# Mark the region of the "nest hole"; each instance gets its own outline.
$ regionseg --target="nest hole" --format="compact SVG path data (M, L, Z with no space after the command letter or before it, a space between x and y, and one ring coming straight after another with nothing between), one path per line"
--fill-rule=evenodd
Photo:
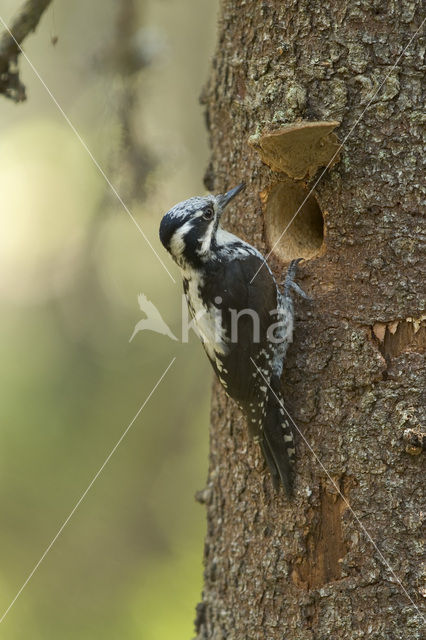
M324 238L324 222L321 210L315 197L305 186L290 179L286 179L274 184L265 196L265 209L264 214L266 238L270 249L278 256L285 261L300 257L307 259L311 258L319 254ZM292 219L298 210L296 217Z

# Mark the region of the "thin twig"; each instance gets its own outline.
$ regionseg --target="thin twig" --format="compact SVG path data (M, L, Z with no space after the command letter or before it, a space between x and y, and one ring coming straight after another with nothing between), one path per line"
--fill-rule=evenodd
M21 51L19 46L28 35L35 30L43 13L50 4L52 0L27 0L22 6L13 19L10 31L4 30L0 35L0 92L17 103L26 99L26 94L25 87L19 78L18 57Z

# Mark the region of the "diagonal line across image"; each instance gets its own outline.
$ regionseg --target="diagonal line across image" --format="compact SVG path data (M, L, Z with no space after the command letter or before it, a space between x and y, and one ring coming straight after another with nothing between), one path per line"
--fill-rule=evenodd
M0 15L0 21L13 39L16 45L36 76L39 80L60 112L71 129L91 159L93 163L108 185L111 190L141 234L145 241L153 252L158 260L173 282L176 283L176 281L166 266L158 253L136 219L131 212L97 160L83 138L61 106L46 83L17 40L2 17Z
M365 535L376 551L383 563L390 572L408 599L422 618L423 616L418 607L411 597L401 581L398 577L393 569L382 553L366 528L352 508L346 497L343 495L335 481L318 456L308 441L303 433L297 425L294 420L278 397L261 371L252 358L251 359L252 363L258 372L262 377L265 383L269 388L282 408L316 460L344 502Z
M121 443L131 427L177 358L173 358L111 451L71 511L11 602L0 618L0 622L2 622L57 540L103 470ZM38 78L87 153L96 167L139 231L171 279L175 282L175 280L167 268L138 223L95 158L84 140L62 108L26 54L17 42L1 16L0 20L13 38L24 57ZM310 191L289 222L268 254L268 258L287 231L309 197L324 175L330 165L358 124L375 97L391 74L422 27L426 19L425 18L400 55L390 71L377 89L372 95L361 114L355 122L327 166L322 172ZM389 564L341 491L296 424L283 405L280 403L282 407L329 479L338 492L366 536L376 550L381 560L391 573L417 611L419 610L395 572ZM269 387L270 385L252 359L254 365ZM255 279L261 268L260 266L251 281ZM271 391L275 394L271 387Z
M130 422L127 426L114 446L78 500L41 556L8 606L0 617L0 624L5 618L49 552L71 519L110 460L126 436L132 426L141 413L177 358L174 356L157 381L148 395Z
M417 30L416 30L390 70L378 87L371 95L365 107L340 144L329 161L327 165L322 171L317 179L280 235L266 256L265 260L266 262L300 212L305 204L308 200L319 183L328 169L333 163L335 158L340 152L347 141L361 120L364 114L380 90L389 78L411 44L421 30L426 20L426 18L424 18ZM265 264L262 264L252 278L250 284L252 283Z

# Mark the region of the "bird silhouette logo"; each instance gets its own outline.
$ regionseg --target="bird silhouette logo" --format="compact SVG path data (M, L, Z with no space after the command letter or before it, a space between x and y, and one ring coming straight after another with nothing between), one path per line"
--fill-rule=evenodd
M129 340L130 343L139 331L150 330L167 336L173 340L177 341L178 340L163 319L156 306L142 293L138 295L138 301L140 309L146 316L146 318L141 319L135 326L133 333Z

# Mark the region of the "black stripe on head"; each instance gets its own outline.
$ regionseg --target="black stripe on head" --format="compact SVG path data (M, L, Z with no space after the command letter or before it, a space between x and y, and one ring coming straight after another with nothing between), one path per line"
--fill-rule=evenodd
M175 232L183 223L182 219L175 216L171 216L170 214L166 214L161 221L159 230L159 234L160 240L163 245L168 252L170 248L170 241Z
M185 234L184 239L185 249L184 247L183 256L187 262L195 267L200 266L202 262L200 255L200 249L202 244L203 236L200 236L200 227L198 224L194 224L190 230Z

